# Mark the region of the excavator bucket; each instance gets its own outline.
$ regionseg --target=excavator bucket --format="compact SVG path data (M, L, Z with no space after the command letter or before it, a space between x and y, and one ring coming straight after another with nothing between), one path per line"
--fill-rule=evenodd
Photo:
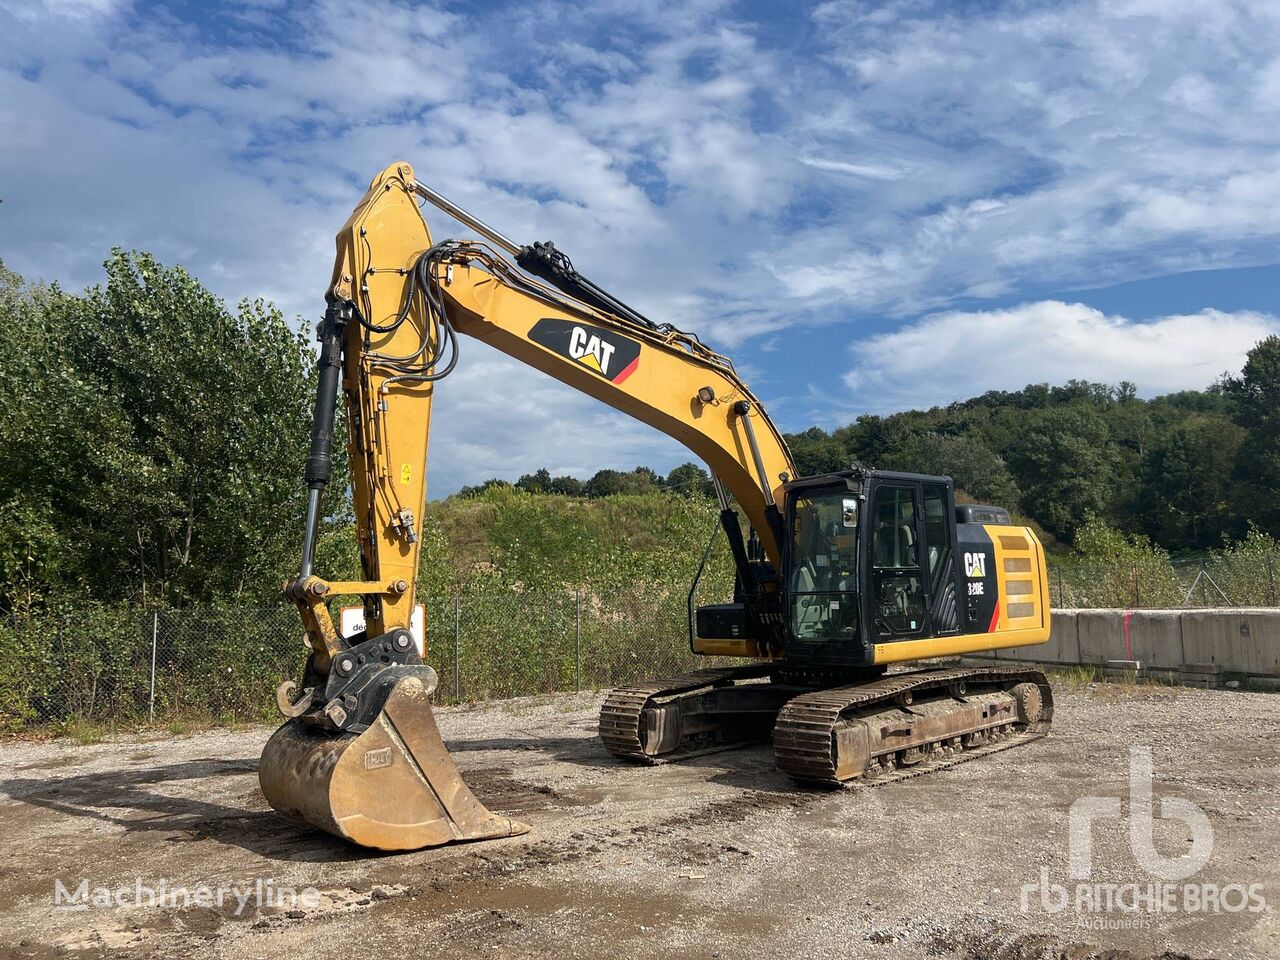
M283 724L267 742L258 768L263 794L274 809L363 847L392 851L411 850L453 843L521 835L531 828L525 823L491 813L469 789L444 745L430 706L430 690L416 676L399 680L369 728L358 734L327 731L296 718Z

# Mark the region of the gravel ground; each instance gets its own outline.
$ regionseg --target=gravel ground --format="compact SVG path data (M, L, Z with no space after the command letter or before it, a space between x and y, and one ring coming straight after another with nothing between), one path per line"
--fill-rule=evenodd
M594 736L598 697L584 695L439 710L440 726L474 790L494 809L534 823L528 837L403 855L371 856L275 816L258 793L255 761L270 730L214 731L187 737L128 737L85 747L68 741L0 743L0 811L5 853L0 866L0 956L294 957L407 956L707 957L1042 958L1280 958L1280 930L1270 900L1280 906L1280 697L1262 694L1104 685L1060 689L1052 737L920 778L875 788L802 790L775 772L768 747L729 752L653 769L622 764L607 755ZM1040 883L1069 885L1068 809L1083 796L1128 798L1130 747L1151 747L1155 773L1155 848L1169 857L1194 849L1185 822L1159 818L1161 798L1184 798L1202 809L1213 831L1212 855L1198 873L1170 885L1171 902L1234 884L1255 885L1251 909L1189 912L1050 911L1040 896ZM311 902L268 908L186 904L97 906L78 912L54 907L56 882L72 890L85 878L91 888L237 886L317 888ZM1161 884L1136 862L1125 822L1104 820L1094 826L1091 884ZM1238 908L1242 896L1236 886L1222 900Z

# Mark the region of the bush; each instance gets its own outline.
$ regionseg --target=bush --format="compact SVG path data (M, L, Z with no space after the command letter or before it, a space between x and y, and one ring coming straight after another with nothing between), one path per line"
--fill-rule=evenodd
M1075 553L1056 564L1051 579L1051 591L1058 607L1156 607L1181 605L1184 592L1167 552L1140 535L1127 535L1094 518L1087 521L1077 529Z
M1280 574L1280 542L1252 525L1244 540L1226 543L1222 549L1210 552L1210 558L1204 569L1218 589L1210 591L1211 596L1222 602L1240 606L1275 606L1277 602L1277 579Z

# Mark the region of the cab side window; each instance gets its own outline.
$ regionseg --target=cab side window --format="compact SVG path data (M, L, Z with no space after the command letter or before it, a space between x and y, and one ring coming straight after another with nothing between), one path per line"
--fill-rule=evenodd
M877 495L874 514L876 521L874 537L874 563L876 567L897 568L917 566L918 561L916 556L914 498L912 489L899 487L881 487Z
M947 501L945 488L935 484L925 484L923 488L923 497L928 576L931 587L930 594L936 597L939 591L940 580L951 556L950 527L946 506Z
M918 538L915 491L913 487L882 485L877 488L872 511L873 528L871 549L874 611L878 632L883 637L917 633L924 628L924 587Z

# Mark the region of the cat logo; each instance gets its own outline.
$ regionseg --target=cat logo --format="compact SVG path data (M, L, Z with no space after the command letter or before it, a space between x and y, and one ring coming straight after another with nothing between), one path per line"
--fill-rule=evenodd
M970 578L985 578L986 574L985 567L986 554L982 553L965 553L964 558L965 574Z
M640 352L640 344L610 331L587 324L552 318L545 318L538 321L529 333L529 339L555 353L572 360L614 384L621 384L637 369Z
M575 326L570 334L569 349L570 356L607 377L614 349L612 345L604 341L596 334L589 335L583 327Z

